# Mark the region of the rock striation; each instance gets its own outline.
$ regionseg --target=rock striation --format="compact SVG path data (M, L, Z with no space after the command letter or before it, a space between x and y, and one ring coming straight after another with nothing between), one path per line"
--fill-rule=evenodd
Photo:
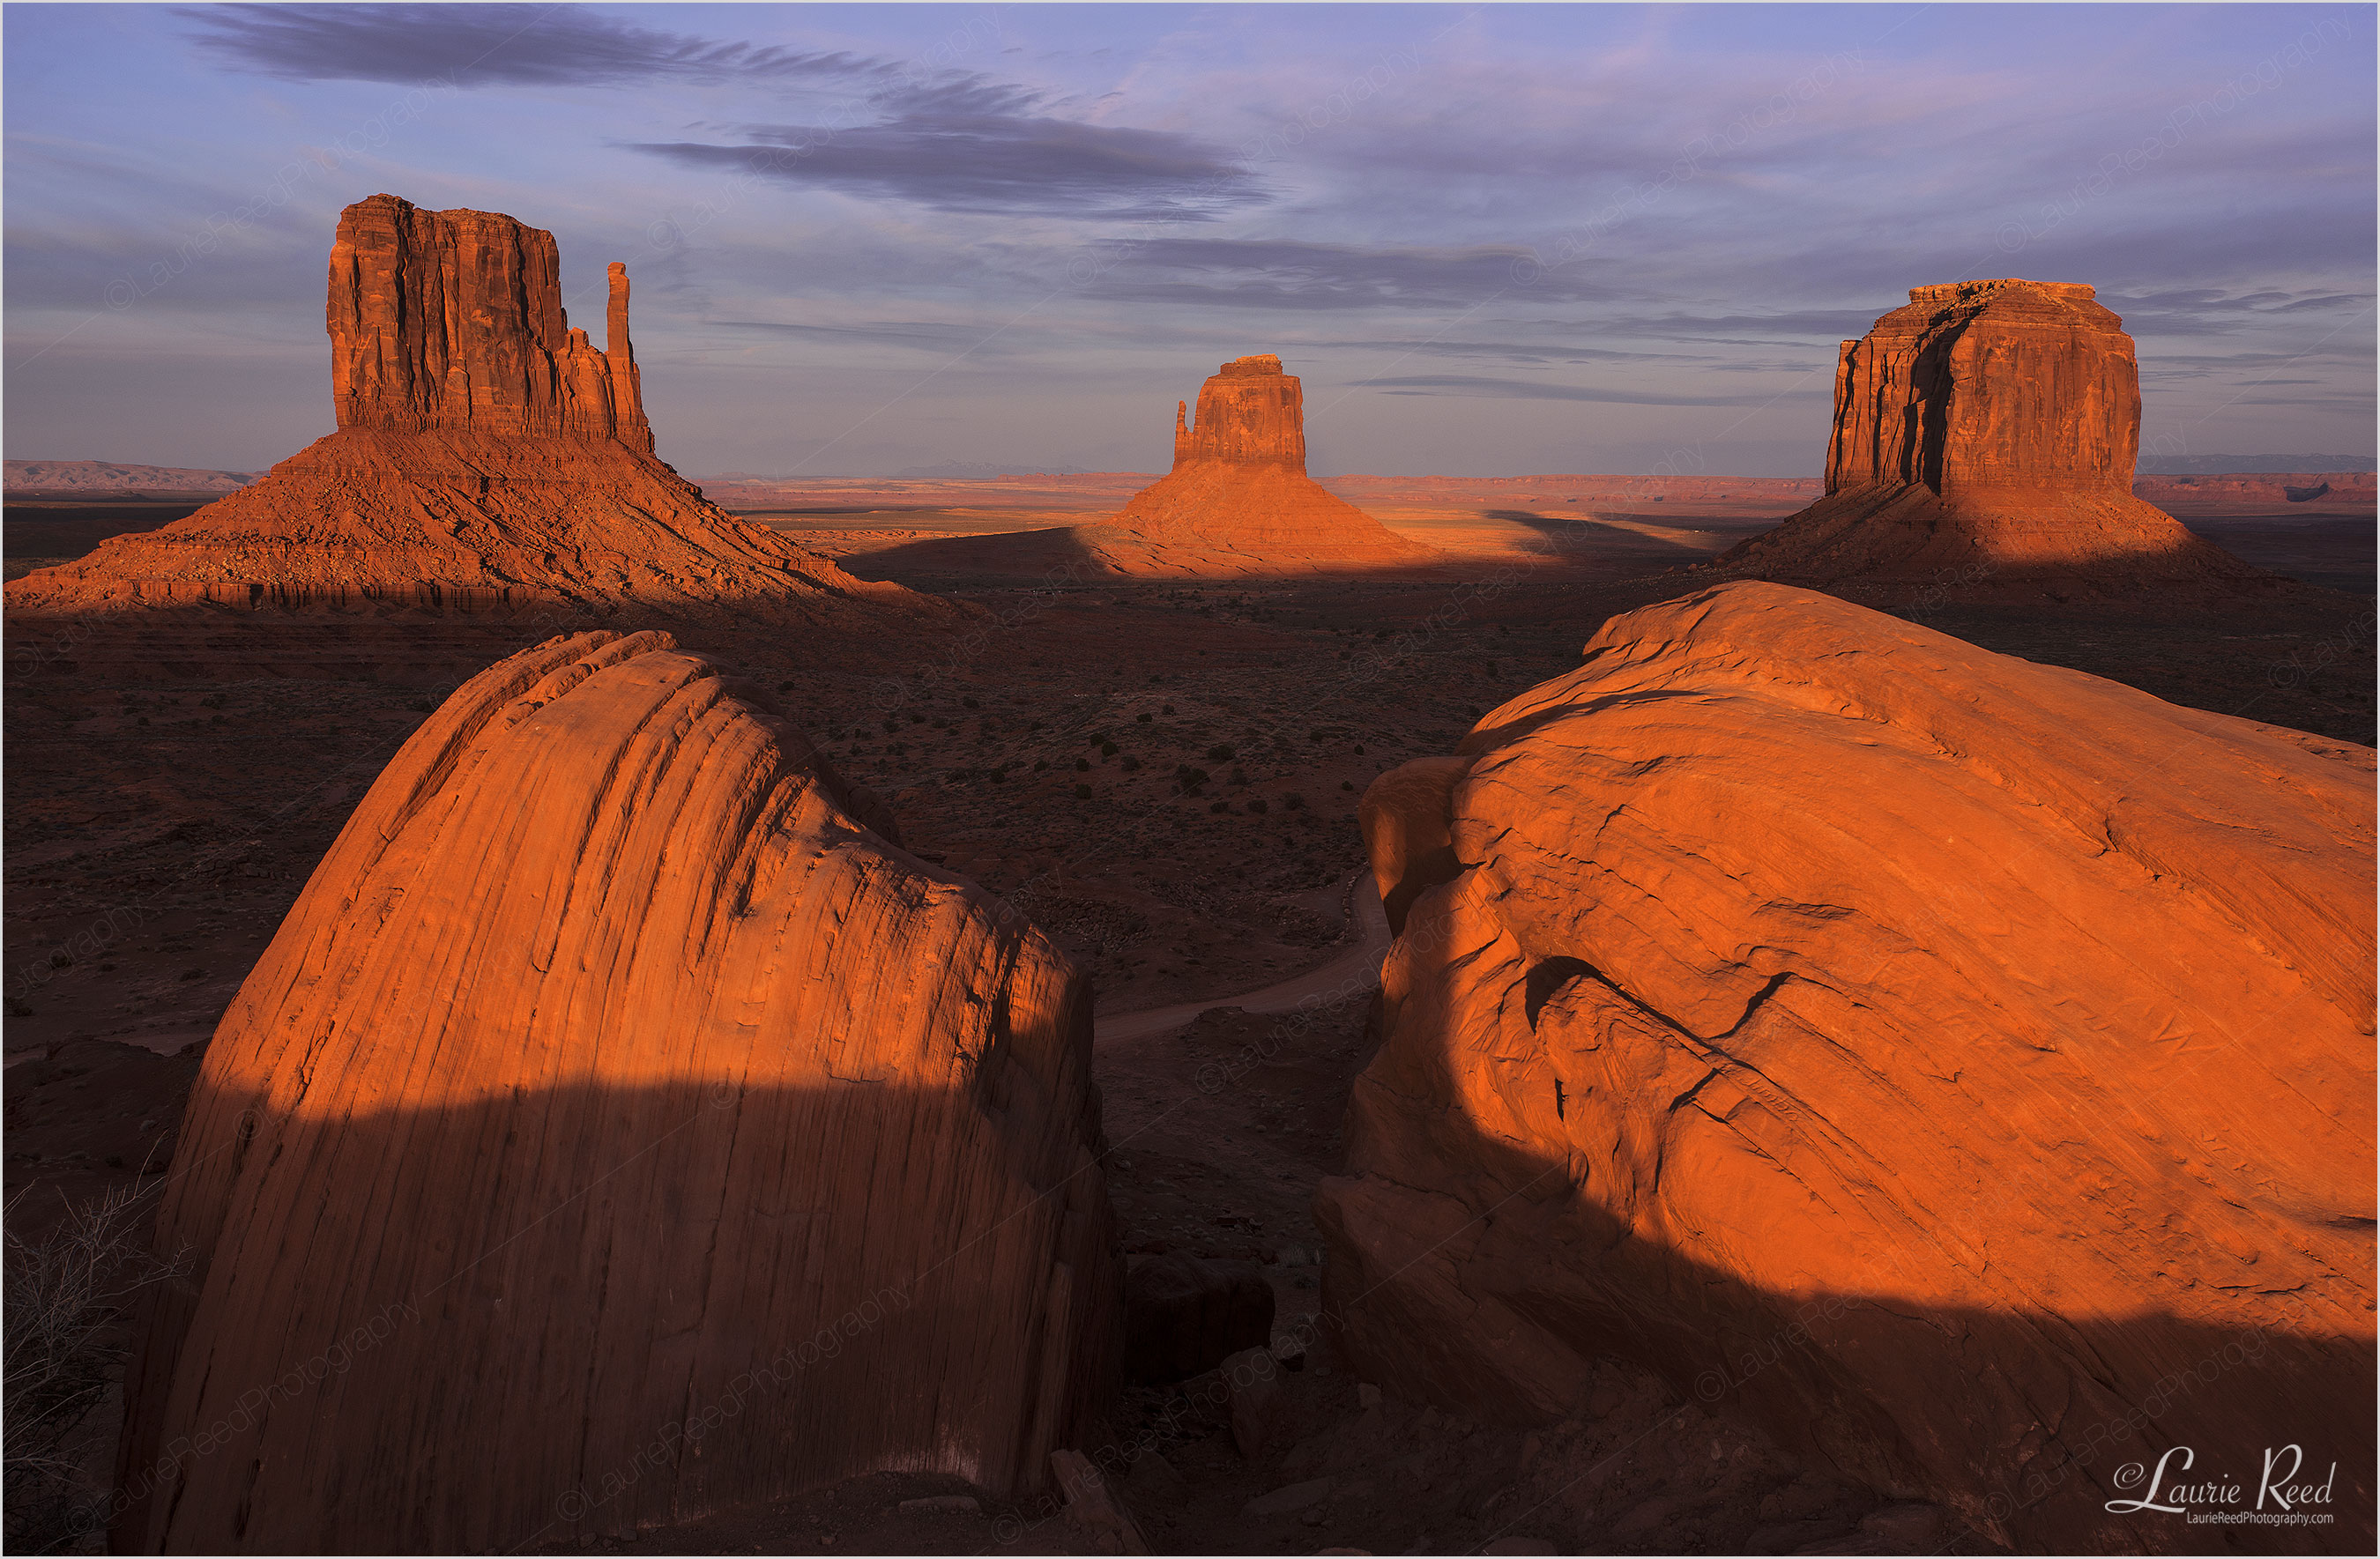
M717 507L656 455L628 332L629 286L624 265L611 266L606 348L566 323L554 237L495 212L424 211L383 193L344 211L330 256L327 310L337 429L228 497L158 529L112 538L77 561L30 574L6 588L9 610L41 614L167 607L359 615L402 612L683 622L727 613L790 625L866 624L904 613L955 614L955 609L891 585L870 584Z
M884 816L754 692L655 632L555 639L482 671L423 724L372 787L237 995L208 1049L158 1219L161 1245L191 1253L191 1284L160 1302L128 1386L118 1550L223 1552L497 1551L615 1537L878 1470L951 1473L1003 1494L1032 1489L1108 1402L1122 1361L1123 1274L1101 1172L1088 983L1043 935L969 885L905 853Z
M2184 590L2218 593L2288 586L2204 541L2131 492L2141 407L2132 341L2089 285L2007 279L1918 287L1863 339L1840 345L1824 498L1772 530L1739 545L1706 567L1728 575L1757 577L1895 600L1929 587L1975 598L2107 598Z
M1133 497L1111 521L1075 531L1099 568L1113 574L1205 576L1397 569L1443 561L1441 553L1399 536L1306 476L1301 381L1283 373L1279 357L1260 354L1228 362L1200 388L1194 422L1187 404L1177 403L1174 461L1170 474Z
M2182 707L2085 674L1998 655L1828 596L1744 582L1625 614L1595 635L1582 666L1488 713L1453 755L1390 772L1366 795L1362 819L1398 937L1384 968L1383 1046L1352 1091L1346 1174L1323 1182L1316 1211L1330 1248L1324 1302L1361 1377L1465 1414L1543 1420L1578 1410L1598 1354L1642 1361L1688 1400L1744 1410L1778 1437L1897 1497L1933 1499L2017 1551L2194 1551L2211 1540L2176 1516L2111 1512L2120 1468L2192 1446L2199 1478L2255 1475L2265 1449L2299 1444L2317 1484L2336 1461L2332 1529L2251 1535L2251 1546L2369 1548L2374 1504L2374 752Z

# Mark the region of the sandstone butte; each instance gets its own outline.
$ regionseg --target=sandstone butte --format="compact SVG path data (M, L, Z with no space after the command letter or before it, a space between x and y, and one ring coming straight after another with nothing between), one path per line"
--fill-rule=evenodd
M1585 664L1488 714L1452 755L1404 765L1369 789L1361 818L1397 938L1385 964L1382 1047L1353 1089L1345 1175L1324 1180L1316 1210L1330 1249L1325 1300L1362 1379L1467 1414L1539 1420L1578 1410L1594 1356L1640 1360L1690 1401L1746 1409L1780 1439L1883 1491L1937 1501L2018 1551L2131 1552L2272 1544L2369 1553L2374 1505L2374 752L2169 704L2109 681L1993 653L1831 597L1742 582L1615 618L1587 645ZM2337 1462L2332 1529L2209 1534L2169 1516L2110 1513L2119 1468L2190 1445L2199 1477L2256 1478L2265 1450L2293 1444L2318 1480Z
M157 1238L195 1260L189 1286L160 1302L128 1386L119 1551L490 1552L617 1536L881 1469L953 1473L1002 1494L1029 1492L1113 1395L1122 1360L1122 1272L1102 1176L1088 983L1040 933L971 886L905 854L865 792L844 783L762 696L656 632L555 639L488 668L431 715L371 788L231 1005L205 1055Z
M1698 570L1822 587L1840 594L1899 600L1929 589L1970 599L2095 598L2223 595L2296 588L2192 536L2180 522L2131 493L2142 410L2133 344L2089 285L2003 279L1917 287L1861 340L1840 344L1824 498L1772 530L1742 543Z
M504 215L465 210L431 212L382 193L343 211L329 263L327 315L337 429L225 498L157 530L115 537L76 562L31 573L6 587L9 610L42 613L164 606L359 614L405 610L608 619L623 610L656 621L733 612L791 624L881 621L888 610L955 611L896 586L867 583L712 504L655 454L629 334L629 285L624 264L610 266L606 348L599 349L564 314L554 237Z
M1221 576L1406 569L1445 561L1443 553L1399 536L1307 477L1301 381L1283 373L1279 357L1260 354L1226 362L1199 390L1194 423L1187 405L1177 403L1173 465L1169 474L1135 495L1111 519L1074 532L1099 568L1127 575Z

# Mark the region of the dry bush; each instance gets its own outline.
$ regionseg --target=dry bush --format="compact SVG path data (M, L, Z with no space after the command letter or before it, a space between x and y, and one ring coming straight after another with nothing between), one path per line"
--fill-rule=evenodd
M79 1433L117 1381L125 1360L127 1323L140 1290L181 1275L188 1263L156 1256L145 1234L152 1197L125 1186L79 1207L69 1205L56 1227L36 1240L19 1237L14 1200L7 1208L5 1254L5 1398L0 1407L0 1438L5 1440L6 1544L11 1553L52 1553L91 1530L104 1497L87 1483L80 1467Z

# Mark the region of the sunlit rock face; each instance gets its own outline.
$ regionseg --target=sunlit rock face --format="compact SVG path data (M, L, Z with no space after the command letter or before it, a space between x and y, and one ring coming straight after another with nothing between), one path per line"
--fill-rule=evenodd
M35 613L153 608L346 615L422 613L687 621L727 614L791 625L864 628L917 615L959 617L960 610L890 585L871 584L720 509L656 456L629 337L626 268L611 266L606 350L565 322L553 236L494 212L423 211L392 195L376 195L343 211L330 258L326 306L337 429L230 496L156 530L111 538L88 555L7 585L8 608Z
M1542 1420L1581 1410L1590 1359L1619 1354L1657 1369L1684 1398L1749 1411L1783 1440L1882 1490L1937 1501L2018 1550L2109 1552L2204 1547L2177 1517L2110 1512L2119 1468L2192 1446L2200 1472L2257 1473L2265 1449L2299 1444L2316 1480L2336 1461L2335 1527L2252 1541L2368 1548L2373 1507L2374 755L2371 750L2179 707L2082 673L2001 656L1824 595L1742 583L1626 614L1597 634L1581 667L1488 714L1453 755L1393 769L1366 793L1362 819L1398 937L1384 972L1383 1047L1353 1090L1345 1176L1325 1181L1317 1208L1330 1248L1325 1302L1363 1378L1462 1412Z
M1862 340L1842 343L1837 371L1834 420L1827 454L1827 496L1771 531L1739 545L1706 567L1720 574L1815 586L1852 596L1900 601L1917 590L1981 600L2136 598L2147 591L2231 594L2288 586L2192 536L2175 519L2131 494L2142 411L2132 341L2088 285L2007 279L1918 287Z
M905 853L874 800L841 780L766 697L656 633L554 640L494 665L454 695L405 745L362 802L227 1011L209 1048L158 1219L161 1246L189 1252L192 1275L152 1316L128 1391L118 1549L210 1552L504 1551L674 1523L880 1470L946 1472L1002 1493L1029 1492L1111 1399L1122 1353L1122 1273L1103 1178L1087 980L1037 930L973 887Z
M1200 388L1194 423L1185 405L1177 404L1174 464L1169 475L1135 496L1111 521L1077 531L1096 566L1109 573L1187 576L1393 570L1442 561L1442 554L1395 534L1307 477L1302 381L1283 373L1278 357L1259 354L1228 362Z

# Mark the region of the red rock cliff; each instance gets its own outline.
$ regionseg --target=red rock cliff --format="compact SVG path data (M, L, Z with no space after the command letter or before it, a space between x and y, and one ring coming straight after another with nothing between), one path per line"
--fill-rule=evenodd
M1174 470L1197 462L1217 462L1246 466L1280 466L1302 476L1306 471L1301 381L1283 373L1279 357L1268 354L1244 357L1225 364L1203 384L1197 399L1196 425L1184 422L1184 410L1178 404Z
M2133 345L2117 316L2095 301L2091 285L2009 279L1915 287L1908 306L1883 316L1865 338L1841 344L1827 477L1828 493L1874 483L1924 483L1944 496L1963 496L2006 487L2049 488L2120 496L2128 493L2138 446L2141 405Z
M117 1552L494 1552L633 1533L878 1470L949 1473L1003 1494L1030 1490L1105 1406L1120 1369L1122 1275L1103 1180L1087 982L1029 923L897 847L872 799L844 783L763 697L656 633L554 639L485 670L428 719L373 785L245 983L211 1043L159 1215L159 1241L193 1256L190 1282L162 1300L128 1391Z
M341 216L330 260L326 324L333 342L334 398L339 427L412 431L448 429L507 434L613 438L641 452L652 450L627 332L628 285L624 264L611 265L608 351L594 348L584 331L568 327L560 294L558 249L552 236L504 215L467 210L427 211L383 193L346 208Z

